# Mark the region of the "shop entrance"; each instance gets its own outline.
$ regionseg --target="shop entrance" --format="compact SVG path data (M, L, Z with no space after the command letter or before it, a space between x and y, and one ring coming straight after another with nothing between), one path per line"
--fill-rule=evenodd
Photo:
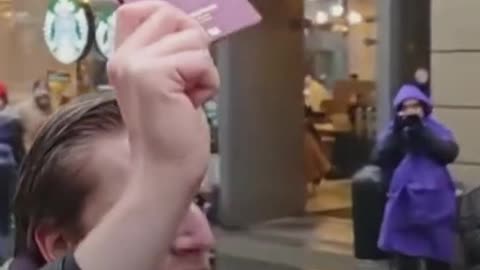
M377 41L377 9L375 0L352 0L336 1L319 0L305 2L305 52L307 71L304 84L305 112L305 170L309 197L306 207L307 213L349 219L351 215L350 188L352 175L368 162L371 149L376 136L376 63Z
M391 118L391 106L392 100L400 86L406 83L415 83L429 95L430 91L429 73L430 67L430 1L330 0L305 0L305 44L306 72L304 93L305 101L305 127L306 175L309 188L309 197L306 208L307 213L349 219L351 212L351 183L353 175L369 162L370 154L378 134ZM426 79L418 78L419 70L427 74Z

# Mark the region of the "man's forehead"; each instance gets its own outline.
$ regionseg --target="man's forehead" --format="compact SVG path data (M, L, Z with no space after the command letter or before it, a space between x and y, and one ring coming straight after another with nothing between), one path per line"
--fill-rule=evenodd
M128 167L130 163L130 154L128 141L126 132L117 132L110 134L105 134L100 136L93 141L89 153L88 164L86 168L88 175L95 178L95 187L87 202L83 219L87 228L92 228L109 210L115 203L124 190L128 179Z
M124 177L130 163L130 153L128 139L126 132L122 131L123 132L112 132L101 135L94 139L92 144L89 163L90 163L89 169L103 180L116 179Z

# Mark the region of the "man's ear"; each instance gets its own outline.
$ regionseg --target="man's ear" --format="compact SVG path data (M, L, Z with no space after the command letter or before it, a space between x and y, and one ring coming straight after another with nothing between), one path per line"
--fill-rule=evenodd
M37 246L42 256L47 262L51 262L62 257L74 248L75 245L70 237L62 230L55 226L50 225L54 223L43 223L34 230L34 239Z

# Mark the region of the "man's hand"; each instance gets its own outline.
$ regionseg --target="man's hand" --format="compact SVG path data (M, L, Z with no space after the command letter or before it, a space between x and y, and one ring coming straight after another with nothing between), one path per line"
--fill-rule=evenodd
M118 90L118 99L129 135L134 166L141 167L155 165L177 177L195 180L201 180L206 169L209 155L209 140L208 125L201 116L199 108L208 99L214 95L219 85L219 77L209 53L209 36L196 21L170 5L157 1L143 1L122 6L118 11L117 48L108 65L108 72L111 84Z
M129 138L131 155L131 173L128 187L114 207L88 235L75 252L80 267L85 270L132 270L156 270L166 259L171 249L172 241L208 166L209 154L209 139L208 126L199 111L200 105L215 94L219 83L217 71L208 52L209 38L201 27L186 14L167 4L157 1L141 1L123 5L118 12L117 37L117 49L107 66L110 81L118 92L118 99Z

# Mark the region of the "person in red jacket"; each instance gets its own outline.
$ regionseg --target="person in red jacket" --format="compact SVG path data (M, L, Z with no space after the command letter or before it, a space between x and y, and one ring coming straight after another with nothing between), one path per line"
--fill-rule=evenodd
M7 86L2 82L0 80L0 110L3 110L8 104Z

